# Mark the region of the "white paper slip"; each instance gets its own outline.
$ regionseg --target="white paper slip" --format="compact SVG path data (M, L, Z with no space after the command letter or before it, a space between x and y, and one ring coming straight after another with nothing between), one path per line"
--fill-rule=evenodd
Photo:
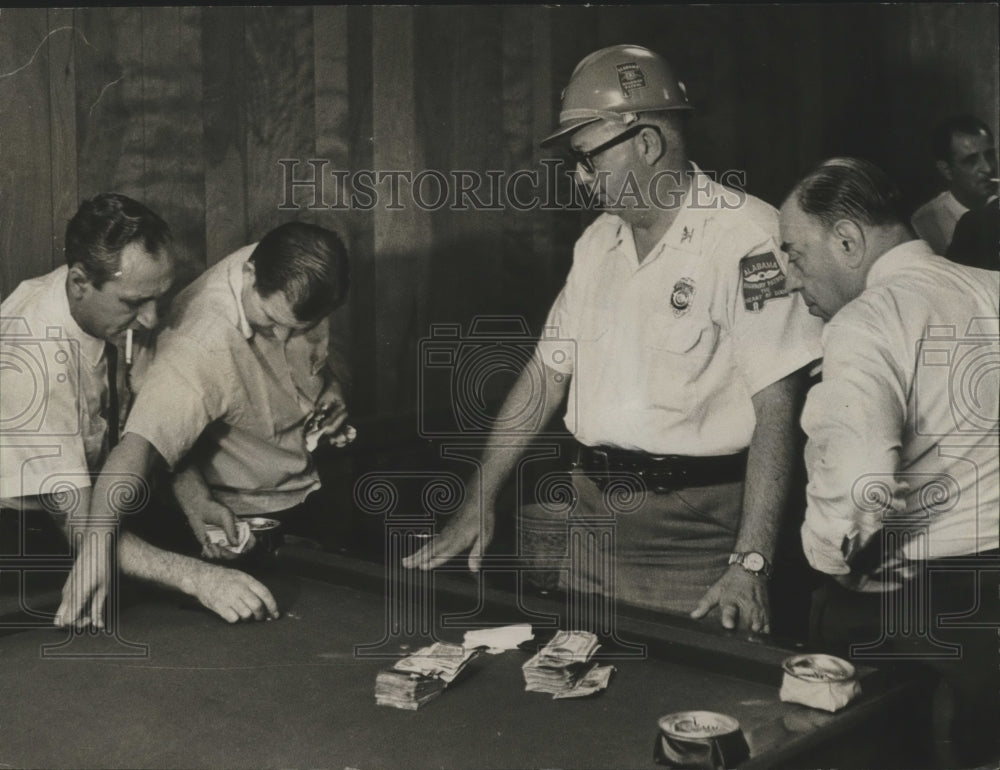
M467 649L485 647L490 654L497 654L507 650L517 649L520 644L534 637L530 624L519 624L500 627L470 630L465 633L463 647Z

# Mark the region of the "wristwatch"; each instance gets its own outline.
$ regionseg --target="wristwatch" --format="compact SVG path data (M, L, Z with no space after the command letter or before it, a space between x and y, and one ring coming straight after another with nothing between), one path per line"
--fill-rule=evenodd
M761 575L767 578L771 577L772 569L771 565L763 555L755 551L734 553L730 555L728 565L738 564L750 573L757 575Z

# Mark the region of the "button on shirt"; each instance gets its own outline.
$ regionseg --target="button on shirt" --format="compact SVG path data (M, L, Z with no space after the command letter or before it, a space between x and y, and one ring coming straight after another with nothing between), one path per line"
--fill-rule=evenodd
M824 328L823 380L809 391L801 422L807 435L808 505L802 532L805 553L814 568L833 575L850 572L844 553L845 539L859 548L883 526L883 511L894 510L892 521L915 532L926 531L926 539L909 541L902 552L909 558L938 558L970 554L998 547L1000 536L1000 456L998 452L998 409L1000 341L1000 274L956 265L936 256L924 241L909 241L887 252L872 265L863 294L840 310Z
M219 261L176 298L170 319L158 338L156 357L132 409L126 430L148 440L173 467L190 451L216 499L237 514L271 513L297 505L320 484L302 435L304 423L323 387L328 338L327 324L321 323L307 333L291 335L286 343L254 332L248 323L241 301L244 265L257 244L252 244Z
M629 225L615 215L605 214L596 220L576 243L573 267L549 314L538 352L547 366L572 377L565 423L582 444L615 446L654 453L703 456L735 453L748 447L756 423L751 396L820 357L821 322L810 315L798 294L788 295L783 284L787 263L778 246L777 211L759 199L719 185L697 169L674 224L640 264Z
M68 268L63 266L44 276L22 282L0 307L0 501L13 507L12 499L58 492L63 486L90 487L92 474L99 470L107 454L108 383L104 341L85 333L71 315L66 290Z
M946 254L959 219L970 210L959 202L950 191L945 191L918 208L911 218L911 223L917 235L928 243L935 254L942 255Z

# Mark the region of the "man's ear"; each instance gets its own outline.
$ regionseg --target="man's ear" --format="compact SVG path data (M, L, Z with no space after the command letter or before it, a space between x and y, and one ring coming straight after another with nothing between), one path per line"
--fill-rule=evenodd
M245 280L248 280L255 284L256 280L255 266L253 262L248 259L243 265L243 275Z
M661 159L666 151L666 144L661 132L651 128L643 128L635 139L640 142L640 150L647 165L652 166Z
M948 162L941 160L937 160L935 163L936 168L946 181L951 182L953 177L953 173L950 165Z
M851 268L857 268L863 264L866 250L866 240L864 232L855 222L847 219L841 219L834 224L831 235L835 240L835 250L844 265Z
M90 291L94 290L93 284L90 278L82 267L78 263L69 267L68 272L68 289L72 297L76 299L80 299Z

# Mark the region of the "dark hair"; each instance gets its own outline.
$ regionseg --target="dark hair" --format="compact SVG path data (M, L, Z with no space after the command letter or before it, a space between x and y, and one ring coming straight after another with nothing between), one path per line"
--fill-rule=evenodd
M992 133L988 126L981 120L974 116L966 114L951 117L935 126L930 135L930 149L932 157L936 160L948 162L952 160L951 146L953 135L958 134L977 135L983 132L992 139Z
M80 264L94 286L98 289L121 269L121 252L130 243L141 242L146 251L159 258L164 246L173 239L168 225L156 214L139 202L118 193L103 193L84 201L67 225L65 237L65 258L68 265Z
M256 289L264 297L280 290L288 300L297 319L305 322L316 321L334 311L345 299L349 281L349 269L346 249L337 233L312 224L294 222L281 225L267 233L260 241L249 258L255 267Z
M901 194L894 182L879 168L870 162L862 159L846 157L828 159L808 173L795 187L792 192L802 211L821 220L825 226L832 227L839 219L847 219L873 226L906 221Z

